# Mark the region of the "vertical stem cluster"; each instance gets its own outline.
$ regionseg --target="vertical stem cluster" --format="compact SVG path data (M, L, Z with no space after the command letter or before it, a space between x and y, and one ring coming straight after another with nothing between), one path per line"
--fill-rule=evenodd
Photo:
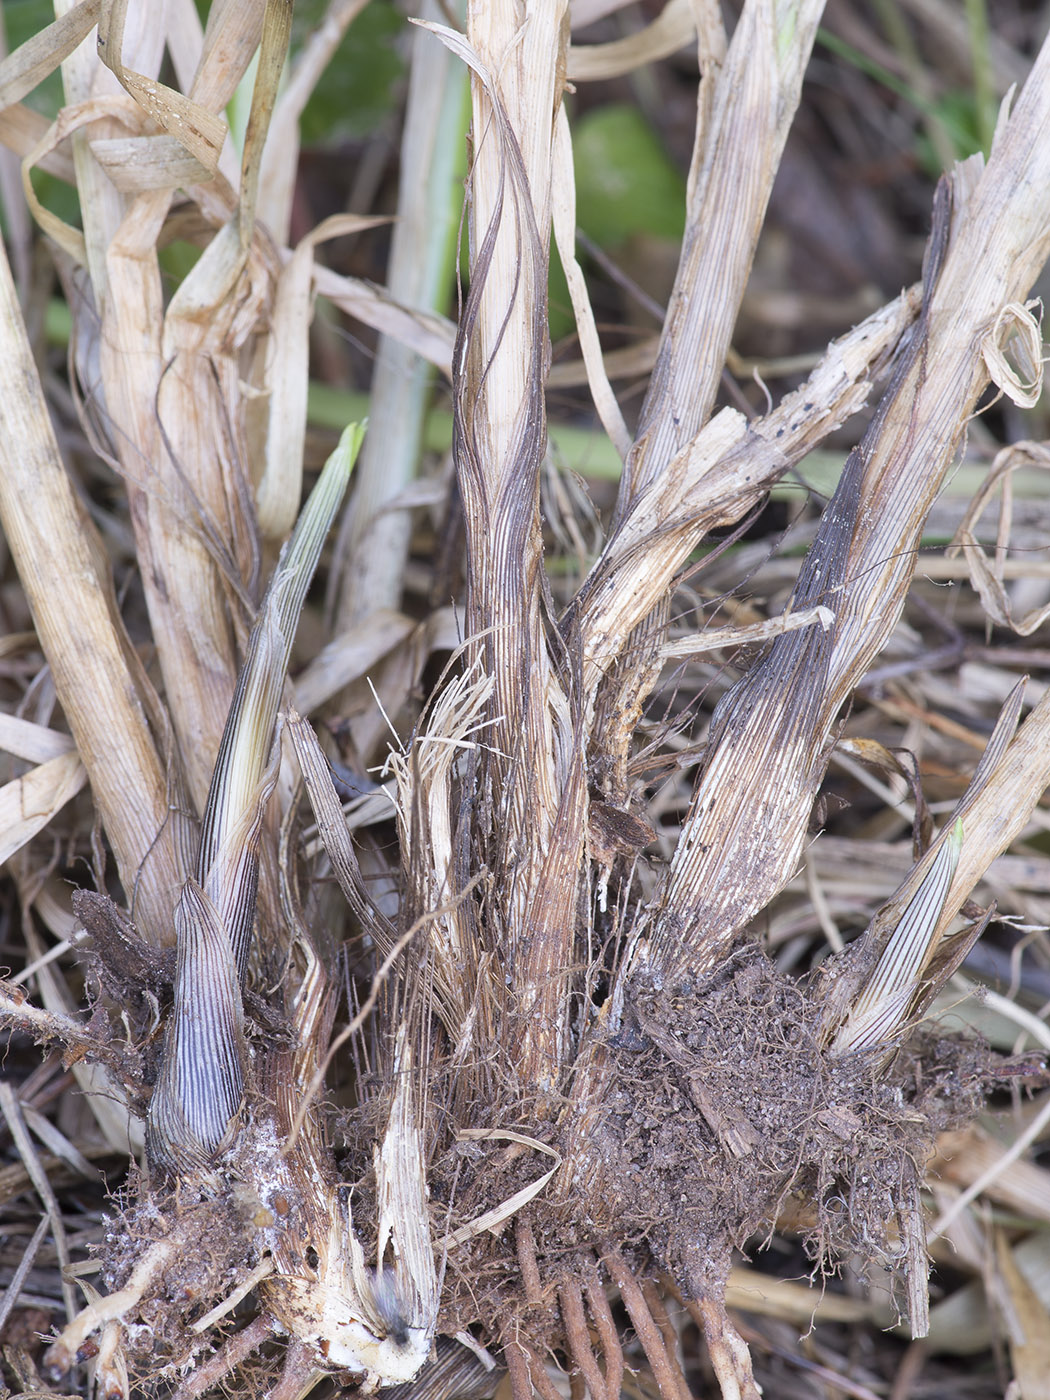
M542 1084L553 1082L564 1049L565 1006L564 983L571 957L586 788L565 695L552 666L545 635L538 474L546 446L544 385L549 355L546 314L554 120L562 92L568 30L565 0L545 0L530 6L506 0L468 7L468 37L473 50L473 165L470 184L471 290L463 318L457 366L457 454L467 527L469 567L469 630L494 681L486 784L495 808L495 875L501 887L513 991L523 1023L518 1059L521 1077Z
M950 185L941 185L927 263L923 311L908 350L860 447L851 456L799 578L794 606L827 605L836 617L827 635L785 634L721 702L714 718L705 764L661 897L654 949L663 967L705 971L717 966L749 920L791 877L804 841L808 815L824 772L839 711L894 627L904 607L926 518L944 481L1005 332L1003 313L1024 297L1050 252L1050 48L1045 46L1008 122L1002 123L986 169L978 156L955 170Z

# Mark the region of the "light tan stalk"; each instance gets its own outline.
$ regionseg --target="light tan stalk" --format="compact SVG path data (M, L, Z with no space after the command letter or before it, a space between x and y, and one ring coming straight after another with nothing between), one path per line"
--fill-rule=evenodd
M616 516L618 526L648 487L668 473L708 419L713 406L781 154L798 102L823 0L747 0L727 48L720 8L706 0L694 6L701 71L694 142L687 192L686 229L676 277L633 447L621 477ZM603 784L616 801L621 800L627 739L661 670L657 654L666 629L666 601L640 626L629 656L608 671L599 698L590 745L605 773Z
M495 746L514 757L505 795L505 817L513 839L547 831L557 798L548 688L551 682L535 584L541 564L538 472L545 446L544 379L549 356L546 328L546 283L550 220L550 186L555 104L561 100L566 10L559 0L547 0L528 13L508 0L468 8L468 36L478 60L472 79L474 161L471 172L472 292L464 317L458 358L459 466L470 552L470 633L484 639L487 670L495 677Z
M186 97L154 82L164 49L165 27L148 7L107 6L102 51L109 73L92 46L82 47L63 65L68 100L79 101L98 89L120 92L119 82L135 100L123 129L114 130L98 123L73 135L84 228L84 250L95 306L79 297L72 307L85 313L79 335L91 337L98 316L101 379L93 406L126 479L146 595L172 722L185 764L191 798L201 808L236 674L236 654L229 621L230 592L251 584L256 553L248 504L236 344L251 326L251 308L268 289L257 277L246 298L231 291L244 263L244 250L212 246L166 316L155 247L169 206L172 184L187 177L174 167L169 181L135 196L120 193L99 164L111 135L132 136L131 146L162 142L192 158L204 180L214 172L225 125L220 112L250 57L253 25L244 7L213 7L192 91ZM255 139L245 173L256 170L260 138ZM264 9L253 5L256 42ZM239 235L251 226L250 208L240 221ZM187 44L179 42L182 66L188 61ZM236 8L238 35L228 32Z
M100 541L76 499L61 461L5 255L0 249L0 357L4 429L0 437L0 517L66 717L87 772L129 902L156 942L172 944L171 915L182 875L165 771L150 729L139 670L115 604Z
M712 9L700 39L704 76L698 100L698 120L690 174L685 236L679 266L633 450L622 479L618 510L622 512L637 493L656 478L708 418L715 398L783 147L799 100L803 78L824 0L747 0L719 71L720 19Z
M129 491L143 576L167 696L192 798L201 810L237 673L237 654L229 621L231 594L257 585L258 559L251 504L238 351L270 292L271 270L250 243L257 176L269 107L273 100L287 32L264 24L260 73L243 155L241 202L234 217L217 236L164 312L156 253L157 234L166 205L161 192L151 211L143 196L115 235L110 257L115 329L113 359L103 358L103 377L121 399L119 420L134 426L122 458L134 488ZM156 399L140 380L125 389L117 369L131 351L155 375ZM210 88L213 102L229 85L213 78L216 50L200 66L191 97Z

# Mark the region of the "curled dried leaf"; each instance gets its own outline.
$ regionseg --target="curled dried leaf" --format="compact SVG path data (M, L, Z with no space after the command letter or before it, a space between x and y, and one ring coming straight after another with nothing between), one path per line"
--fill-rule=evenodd
M991 380L1019 407L1032 409L1038 401L1042 391L1043 377L1043 349L1040 323L1033 314L1033 308L1042 306L1038 299L1022 303L1013 300L1002 307L981 346L981 352Z
M1007 551L1013 520L1013 494L1010 480L1016 471L1027 469L1050 470L1050 451L1044 443L1020 442L1005 448L997 454L985 481L974 497L948 551L950 557L962 550L968 566L972 583L988 616L996 625L1009 628L1023 636L1029 636L1038 629L1050 614L1050 604L1036 608L1015 618L1011 597L1004 578ZM997 491L1000 495L999 517L996 535L997 547L992 562L977 536L978 522Z
M572 46L569 50L567 68L570 81L592 81L622 76L648 64L670 56L690 44L696 32L696 21L691 0L670 0L656 18L637 32L619 39L600 44Z

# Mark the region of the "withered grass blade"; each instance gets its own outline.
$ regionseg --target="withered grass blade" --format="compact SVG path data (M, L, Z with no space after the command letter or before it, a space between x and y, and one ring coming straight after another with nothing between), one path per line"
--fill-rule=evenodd
M87 775L77 753L68 753L51 759L35 767L21 777L14 779L0 787L0 866L47 825L55 814L83 787Z
M229 1143L243 1094L245 1069L241 988L248 960L258 881L258 845L264 811L278 774L279 753L272 754L277 713L299 616L330 525L341 503L365 430L352 424L327 463L278 562L249 640L246 658L230 710L206 806L198 858L198 880L187 880L177 913L178 956L172 1013L167 1032L162 1069L150 1106L149 1140L152 1159L179 1173L200 1169Z
M931 860L924 861L926 872L885 943L874 969L850 1007L848 1016L836 1034L831 1047L836 1054L865 1049L891 1040L906 1012L939 925L963 844L963 823L957 820Z
M802 386L786 396L773 412L749 424L735 409L723 409L685 445L656 482L636 497L621 517L570 608L562 628L578 635L583 662L583 691L589 702L599 682L622 657L628 667L638 664L631 641L634 630L666 595L677 573L708 530L739 521L782 474L866 402L877 377L900 344L919 307L915 289L882 308L832 344Z
M242 852L251 841L245 823L258 835L256 820L266 766L270 757L276 720L299 616L330 525L343 498L365 432L361 426L351 425L327 463L278 562L250 638L245 659L223 735L203 821L197 869L198 879L222 912L238 966L244 971L255 904L243 880L232 878L232 871L240 869ZM254 896L254 879L246 878Z
M16 103L42 81L79 45L95 24L102 8L102 0L83 0L24 43L0 63L0 108L6 108Z
M696 25L692 0L667 0L658 16L640 30L623 38L602 43L570 46L567 63L567 76L572 82L601 80L620 76L675 53L686 46L694 36Z
M618 509L621 514L633 498L658 477L707 420L713 404L780 157L798 102L824 0L804 0L786 7L775 0L753 1L744 6L723 62L718 65L721 21L713 8L704 13L705 25L716 33L701 36L701 54L713 71L700 87L696 134L689 179L686 232L680 262L633 450L622 479Z

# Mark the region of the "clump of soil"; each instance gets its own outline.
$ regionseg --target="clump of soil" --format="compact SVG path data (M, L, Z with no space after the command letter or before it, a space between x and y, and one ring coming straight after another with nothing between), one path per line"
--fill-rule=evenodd
M705 979L662 988L637 977L628 990L622 1027L607 1045L611 1074L592 1148L601 1163L602 1192L613 1190L622 1233L697 1297L720 1285L732 1251L757 1233L770 1231L792 1196L809 1203L801 1222L811 1256L823 1266L843 1251L857 1251L870 1258L898 1254L901 1215L915 1210L922 1169L938 1131L973 1115L987 1061L981 1048L950 1040L912 1041L887 1064L879 1052L834 1057L817 1042L820 1002L805 986L781 975L764 956L750 950Z
M150 1269L149 1283L126 1316L124 1352L131 1373L141 1380L166 1372L176 1373L203 1350L209 1350L213 1339L193 1333L192 1323L235 1287L254 1263L250 1211L236 1190L198 1191L187 1189L142 1191L133 1192L137 1203L116 1214L109 1224L101 1246L102 1281L106 1295L128 1287L135 1291L135 1279Z
M982 1045L916 1033L887 1061L884 1051L835 1057L819 1042L822 992L783 975L755 948L708 977L665 987L638 975L626 989L622 1019L615 1034L598 1035L582 1058L572 1102L547 1139L565 1163L548 1189L521 1210L497 1239L485 1232L450 1252L441 1326L453 1331L475 1324L497 1339L527 1316L531 1336L562 1346L554 1302L560 1279L576 1276L580 1260L601 1260L610 1245L627 1253L639 1274L668 1273L683 1291L697 1299L721 1296L732 1250L783 1225L800 1234L816 1268L830 1269L843 1254L908 1265L923 1258L919 1190L937 1132L972 1118L994 1066ZM432 1206L444 1223L459 1226L510 1199L542 1173L546 1159L519 1143L501 1141L460 1141L431 1165ZM523 1251L533 1255L531 1290Z

